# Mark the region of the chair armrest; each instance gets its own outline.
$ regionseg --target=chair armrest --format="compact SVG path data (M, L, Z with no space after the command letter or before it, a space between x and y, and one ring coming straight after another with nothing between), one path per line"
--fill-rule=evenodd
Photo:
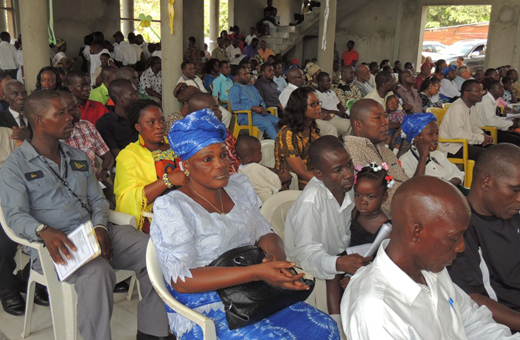
M497 127L493 126L481 126L479 128L485 131L491 132L490 133L490 135L493 139L493 144L496 144L497 142L498 135L497 132L498 131Z
M276 117L278 117L278 108L276 107L270 107L266 109L270 114Z
M109 211L108 221L114 224L119 225L130 225L136 228L136 220L134 216L124 213L116 211L110 210Z

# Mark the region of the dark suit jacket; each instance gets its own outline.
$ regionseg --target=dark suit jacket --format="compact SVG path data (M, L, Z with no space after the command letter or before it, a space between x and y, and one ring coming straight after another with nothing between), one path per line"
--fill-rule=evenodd
M0 126L2 127L13 128L14 126L19 127L18 123L17 122L14 118L9 110L9 108L8 108L4 111L0 112ZM32 134L32 129L30 125L28 125L28 128L31 132L31 136Z
M0 126L5 127L11 128L14 126L19 127L18 123L17 122L12 115L9 110L10 109L3 110L5 111L0 112Z

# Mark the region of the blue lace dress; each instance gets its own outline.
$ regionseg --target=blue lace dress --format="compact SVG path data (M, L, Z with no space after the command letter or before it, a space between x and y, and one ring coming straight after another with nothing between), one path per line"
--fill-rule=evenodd
M190 269L206 266L223 253L237 247L254 244L261 236L271 232L270 224L260 213L260 201L247 177L242 174L234 174L225 189L236 205L228 214L210 213L182 192L174 191L157 199L154 204L154 217L151 228L150 235L156 248L162 271L169 290L176 299L190 308L211 318L215 323L218 339L340 339L336 323L326 314L302 302L286 308L255 324L235 330L229 330L221 300L216 292L185 294L176 292L169 284L171 279L175 281L192 277ZM179 339L202 339L203 335L199 326L166 307L171 329Z

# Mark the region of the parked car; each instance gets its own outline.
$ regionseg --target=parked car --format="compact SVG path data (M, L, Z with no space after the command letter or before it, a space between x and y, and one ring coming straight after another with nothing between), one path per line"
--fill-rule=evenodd
M464 57L464 64L469 67L473 74L477 69L484 67L485 57L486 52L487 40L485 39L475 39L473 40L462 40L455 43L449 46L443 52L440 59L445 59L448 65L457 65L457 57Z
M424 41L423 44L422 55L426 57L431 57L433 61L439 60L439 56L448 46L436 41Z

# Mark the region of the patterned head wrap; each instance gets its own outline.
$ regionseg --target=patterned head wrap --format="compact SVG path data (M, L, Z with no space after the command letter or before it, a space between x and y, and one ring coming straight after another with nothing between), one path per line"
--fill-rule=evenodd
M312 80L312 79L316 73L321 72L321 67L317 64L311 62L306 65L307 78L309 81Z
M225 125L219 121L211 109L203 109L190 114L183 119L173 123L167 137L173 151L183 160L187 160L199 151L207 146L218 143L224 143L227 136Z
M401 126L402 132L409 144L413 142L412 141L417 135L421 133L424 128L431 122L437 120L434 114L430 113L416 113L414 114L407 115L403 118L403 122Z
M456 70L456 66L452 65L448 65L450 66L444 68L441 72L443 76L446 76L449 72L454 71Z
M58 48L59 48L66 43L66 41L62 39L58 39L55 44L55 47Z

